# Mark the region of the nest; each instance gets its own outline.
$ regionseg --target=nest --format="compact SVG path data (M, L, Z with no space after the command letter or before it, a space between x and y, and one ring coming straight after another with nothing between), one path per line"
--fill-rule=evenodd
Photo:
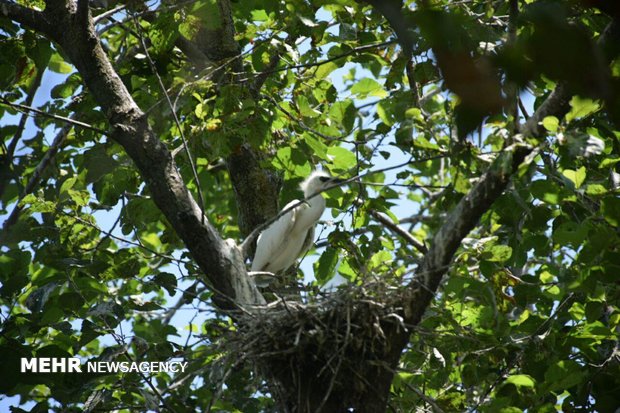
M364 378L378 368L385 368L385 362L389 349L389 335L396 331L402 332L405 328L402 317L402 298L399 290L382 283L374 283L361 286L349 286L321 297L314 302L282 301L272 304L263 311L239 318L239 329L229 339L227 346L232 353L252 363L254 367L287 387L293 385L307 389L321 387L320 392L327 396L339 388L347 394L362 392L369 385Z

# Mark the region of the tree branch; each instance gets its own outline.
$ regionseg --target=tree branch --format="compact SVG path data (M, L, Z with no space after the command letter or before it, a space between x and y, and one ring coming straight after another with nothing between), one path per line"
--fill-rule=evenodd
M516 143L504 150L478 182L461 200L450 214L434 237L430 248L417 271L417 275L409 286L414 289L405 310L405 316L409 323L416 325L419 321L434 295L456 251L464 238L477 224L481 216L490 208L493 203L504 191L512 175L531 152L533 148L520 143ZM556 110L557 115L561 114Z
M6 154L0 157L0 198L1 198L8 183L13 176L12 170L15 151L19 142L22 138L26 125L28 117L28 113L22 113L16 132L6 148ZM43 70L37 69L37 73L28 92L28 94L24 102L27 106L31 106L37 91L41 84L43 74ZM2 147L4 148L4 143L2 143Z
M12 158L14 154L18 142L20 141L24 131L28 117L27 113L23 112L20 120L18 126L18 130L9 144L7 151L8 158ZM37 91L40 87L43 74L44 71L37 68L37 73L35 78L30 88L29 89L28 94L24 102L24 107L30 107L32 104Z
M3 224L2 231L4 234L13 225L17 222L20 213L23 207L20 204L21 200L27 195L33 192L41 180L41 177L56 155L64 142L72 127L70 124L66 124L57 134L49 148L37 166L23 191L20 195L18 200L14 208L9 216Z
M11 1L5 0L0 0L0 14L20 24L41 32L47 33L50 27L42 12L37 11L17 4Z
M388 46L396 43L397 42L392 40L379 43L375 43L356 47L348 51L343 53L317 62L305 63L295 65L285 66L278 68L268 69L253 74L254 76L259 77L266 75L283 71L315 67L321 66L328 63L339 60L348 56L356 54L364 51Z
M383 214L377 211L373 210L369 210L370 215L371 215L378 221L403 238L404 238L407 243L411 245L416 249L423 254L427 254L428 250L426 246L407 231L396 224L390 218Z
M248 276L240 252L232 240L223 240L209 221L203 220L201 210L184 183L178 168L166 146L154 134L145 115L135 102L111 64L98 39L93 22L87 7L78 8L82 13L78 18L75 4L47 5L44 17L54 22L54 26L46 29L45 34L57 42L80 73L86 86L107 117L112 131L109 136L121 145L134 162L151 192L152 198L182 240L205 275L210 287L215 293L214 302L222 310L245 310L246 306L264 305L265 301L255 285ZM3 6L7 0L0 0Z
M152 59L144 38L142 29L137 19L137 17L133 16L137 34L139 38L140 43L145 54L151 70L158 82L160 88L165 98L171 112L185 151L190 165L193 176L196 182L197 192L199 198L202 215L202 222L204 223L205 216L204 211L204 207L205 203L198 174L193 156L190 152L184 132L174 107L162 79L157 70L155 63Z
M409 31L408 25L403 13L403 0L366 0L366 2L370 4L383 15L394 32L403 51L406 56L411 56L414 42L413 37Z
M461 200L450 214L435 236L432 245L417 271L418 274L410 284L412 292L405 307L405 319L414 326L419 322L427 307L430 303L454 255L462 240L477 224L480 218L503 192L514 174L523 162L531 160L534 149L521 143L519 135L514 135L511 141L516 143L506 148L481 177L475 186ZM568 102L571 96L567 86L560 83L527 121L519 128L522 136L540 138L546 133L541 121L547 116L554 116L561 118L567 113L570 107ZM612 20L599 40L598 45L602 50L608 42L618 42L620 37L618 22Z
M98 133L102 135L106 135L109 133L104 130L98 128L86 123L71 118L58 115L51 114L36 108L26 105L14 103L9 101L4 98L0 97L0 104L3 104L18 110L24 113L32 112L38 115L50 118L68 124L81 127L85 129L91 130Z

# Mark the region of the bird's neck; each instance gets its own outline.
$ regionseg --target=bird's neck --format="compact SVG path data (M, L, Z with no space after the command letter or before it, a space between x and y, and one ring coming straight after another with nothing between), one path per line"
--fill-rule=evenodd
M310 206L312 208L320 209L322 214L322 210L324 210L326 205L326 202L322 195L318 195L313 197L306 201ZM311 193L310 195L305 195L307 196L305 197L313 195Z
M317 195L306 201L306 202L309 207L305 211L300 217L301 221L300 224L305 227L314 225L320 218L326 206L326 201L321 195Z

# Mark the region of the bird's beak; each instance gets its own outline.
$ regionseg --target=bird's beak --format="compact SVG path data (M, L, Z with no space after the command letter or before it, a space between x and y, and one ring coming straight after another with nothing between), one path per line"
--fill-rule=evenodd
M338 185L339 186L345 183L346 183L347 180L346 179L338 178L333 178L331 179L330 180L330 186L334 186Z

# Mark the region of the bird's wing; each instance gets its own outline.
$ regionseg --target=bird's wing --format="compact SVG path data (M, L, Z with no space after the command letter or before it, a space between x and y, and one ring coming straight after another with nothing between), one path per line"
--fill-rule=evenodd
M288 240L288 235L294 227L296 214L298 208L294 208L282 216L266 228L258 237L256 250L251 269L253 271L261 271L265 269L272 258L278 251L282 250L283 246ZM288 203L283 209L284 210L298 203L300 200L295 200Z
M303 255L304 254L310 249L314 242L315 232L315 228L316 227L312 226L308 229L308 231L305 238L300 252L299 255Z

